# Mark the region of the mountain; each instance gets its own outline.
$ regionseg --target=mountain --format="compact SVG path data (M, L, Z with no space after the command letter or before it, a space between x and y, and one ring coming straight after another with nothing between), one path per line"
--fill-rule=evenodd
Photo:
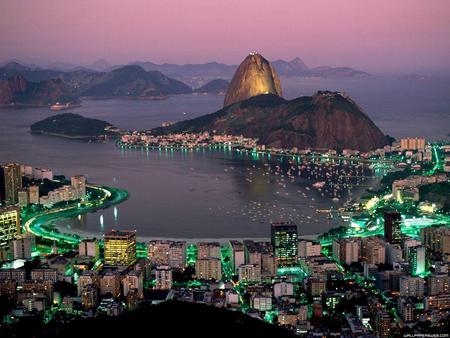
M108 122L96 119L86 118L80 115L71 113L62 113L47 118L33 124L30 128L32 133L50 134L64 136L74 138L88 138L95 137L106 134L105 128L112 125Z
M227 91L224 102L224 107L232 104L260 94L274 94L282 97L282 91L280 81L277 74L269 62L264 57L257 53L250 53L239 66L234 74Z
M5 80L0 81L0 105L8 105L12 104L23 105L35 105L39 106L53 104L57 102L64 103L72 103L76 102L76 98L66 84L60 79L52 79L39 82L29 82L21 75L15 75Z
M114 70L110 72L98 73L89 74L80 85L79 92L81 96L108 97L123 97L146 98L152 98L175 94L188 94L192 93L192 89L180 81L170 78L158 71L146 71L139 66L129 65Z
M370 77L370 74L362 71L357 70L347 67L336 67L322 66L320 67L316 67L305 71L300 74L300 76L305 77L314 77L336 79L364 79Z
M201 87L196 89L195 92L198 93L219 94L225 94L228 88L229 84L230 83L226 80L222 79L216 79L207 83Z
M299 149L312 148L334 149L338 150L349 149L368 151L387 145L387 138L353 100L342 93L325 91L321 91L312 96L300 97L290 101L273 94L262 94L225 107L217 112L190 120L182 121L165 128L161 127L153 130L155 134L182 132L199 132L206 131L238 135L259 139L259 143L271 147L289 149L295 147Z
M162 72L162 73L175 78L186 78L200 77L208 79L221 78L230 78L237 67L234 65L228 65L215 62L211 62L200 64L186 64L182 65L174 64L158 64L150 62L134 62L130 65L137 65L148 71L154 70Z
M280 76L297 76L308 70L308 68L304 62L299 58L297 57L291 61L277 60L271 62L271 63L273 67Z
M97 71L106 71L113 66L105 60L103 59L99 59L93 63L86 66L86 68L91 69Z

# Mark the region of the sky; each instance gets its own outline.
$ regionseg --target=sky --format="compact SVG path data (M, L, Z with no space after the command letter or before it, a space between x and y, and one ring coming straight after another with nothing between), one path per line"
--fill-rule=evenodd
M200 63L210 61L238 64L250 51L258 51L270 60L279 59L289 60L298 56L309 66L349 66L365 70L393 70L450 69L450 0L444 0L182 0L0 0L0 60L17 59L36 61L60 61L86 65L102 58L113 64L135 61L151 61L159 63Z

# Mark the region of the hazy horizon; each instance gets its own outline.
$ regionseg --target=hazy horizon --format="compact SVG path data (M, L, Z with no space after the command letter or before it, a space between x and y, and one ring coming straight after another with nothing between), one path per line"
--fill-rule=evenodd
M213 61L229 64L238 64L251 50L256 50L270 60L281 59L290 60L298 56L310 67L325 65L332 66L346 66L369 71L430 71L449 70L450 48L450 2L446 0L430 0L424 5L422 0L394 1L387 0L369 1L351 0L335 2L330 0L302 1L287 0L274 6L273 2L260 0L238 1L167 0L143 1L104 0L71 2L51 0L33 1L18 0L0 2L0 60L20 59L26 62L66 62L78 65L87 65L102 58L113 64L123 64L135 61L151 61L157 63L201 63Z

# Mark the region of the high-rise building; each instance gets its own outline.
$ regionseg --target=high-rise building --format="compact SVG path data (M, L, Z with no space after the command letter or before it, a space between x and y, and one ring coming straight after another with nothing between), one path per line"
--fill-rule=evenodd
M100 281L100 294L103 295L110 294L114 297L116 297L120 296L121 292L120 283L120 275L118 271L112 270L108 270L105 274L101 276Z
M18 190L18 203L19 207L24 207L28 205L29 203L29 194L27 189L23 188L22 188Z
M25 259L29 260L32 258L33 240L31 237L25 236L21 236L13 240L13 249L14 259Z
M250 283L253 282L260 282L261 280L261 269L260 265L256 264L246 264L239 266L238 270L239 280L239 281L244 282Z
M449 274L432 274L427 278L428 290L428 294L429 296L433 296L441 294L448 294L450 290L450 276L447 275Z
M386 241L393 244L400 244L402 235L401 232L401 214L396 211L384 211L384 232Z
M82 175L78 175L76 176L72 176L71 179L71 185L77 192L78 198L81 198L85 196L86 194L86 177Z
M420 231L420 235L422 244L432 251L437 252L444 254L450 254L450 229L446 226L439 227L432 227L422 228Z
M168 290L172 288L173 279L172 278L172 270L169 266L166 265L162 266L158 266L155 270L155 275L156 281L155 288L158 289L164 290Z
M245 264L245 256L244 247L243 243L240 242L235 240L230 240L229 244L230 250L230 263L234 273L238 273L239 266Z
M400 296L403 297L415 297L422 298L424 295L424 281L421 277L401 276L400 279L399 284L399 288Z
M219 242L201 242L197 243L197 259L214 258L220 258L221 249L220 244Z
M342 262L348 265L354 262L358 262L360 254L360 249L361 245L360 244L361 242L359 238L340 238L333 240L332 247L333 252L333 256L337 261Z
M136 231L114 230L109 232L104 235L104 257L105 265L110 266L129 266L136 262Z
M186 242L182 241L176 241L172 242L169 248L169 266L175 269L181 270L185 268L186 264Z
M12 206L8 206L6 207L0 207L0 248L3 247L8 246L10 241L16 238L16 236L20 234L21 229L20 228L20 208Z
M29 202L31 204L39 204L39 186L37 185L33 185L28 188Z
M374 236L370 236L362 239L362 244L361 255L363 259L369 264L373 264L377 265L380 264L384 264L386 259L385 244L386 244L381 238Z
M292 223L279 222L275 222L271 224L271 243L274 248L276 262L278 267L289 267L297 265L298 247L298 243L297 226Z
M426 248L423 246L418 246L411 248L409 251L409 259L410 271L411 275L416 276L424 274L426 270Z
M78 296L82 296L83 288L89 285L95 286L97 288L99 285L99 280L98 273L95 271L89 270L85 270L84 272L83 270L77 281L77 288Z
M321 254L321 250L322 248L320 243L315 243L311 241L301 240L298 244L298 256L301 257L305 257L318 256Z
M99 241L95 239L85 239L79 242L79 256L84 257L89 257L93 259L94 260L98 260L99 258Z
M132 270L126 274L122 281L123 285L123 296L127 296L130 291L134 289L136 289L138 298L142 298L143 296L143 286L144 282L143 279L143 275L140 271Z
M196 279L215 280L222 280L222 275L221 260L217 258L209 258L207 259L198 259L195 264Z
M16 163L9 163L3 166L4 177L5 187L5 202L10 205L14 205L18 203L18 192L22 187L22 180L20 164Z
M170 255L170 247L173 241L163 240L153 240L148 243L148 258L152 265L156 266L161 265L169 265Z
M384 310L378 310L377 314L376 315L375 326L376 336L382 338L387 338L391 336L390 334L391 320L389 314Z
M98 290L96 286L91 284L85 285L82 289L81 293L82 305L84 309L93 309L96 305L97 304Z

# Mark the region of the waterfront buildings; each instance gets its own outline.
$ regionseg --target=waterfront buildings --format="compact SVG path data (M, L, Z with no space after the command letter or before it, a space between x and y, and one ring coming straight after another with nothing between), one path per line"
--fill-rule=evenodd
M86 179L84 175L77 175L71 177L71 186L77 193L77 197L80 198L84 197L86 194Z
M220 252L221 250L220 243L216 242L201 242L197 243L197 259L216 258L220 258Z
M19 237L18 235L17 238L12 242L13 244L13 255L14 259L20 259L31 260L34 240L33 240L32 236L26 236L22 235Z
M423 151L425 148L425 139L416 137L415 138L409 137L411 138L401 138L400 141L400 150L404 151L407 150L418 150Z
M271 224L271 243L274 248L276 262L278 267L289 267L297 265L298 251L298 242L297 227L295 224L282 222L275 222Z
M129 266L136 262L136 231L114 230L109 232L104 235L104 255L105 265L110 266Z

